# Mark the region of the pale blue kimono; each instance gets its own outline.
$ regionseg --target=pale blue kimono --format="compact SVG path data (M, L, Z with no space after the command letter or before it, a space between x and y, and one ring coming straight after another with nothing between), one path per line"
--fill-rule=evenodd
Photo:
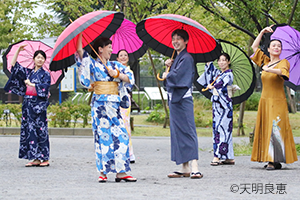
M219 74L219 76L216 81L213 85L215 88L215 94L212 95L211 99L212 103L213 125L213 142L214 156L223 159L234 159L233 145L232 138L233 118L233 114L232 99L228 95L227 86L232 85L233 81L233 74L231 68L223 72L223 73L213 65L213 63L208 64L210 65L205 65L205 72L197 79L198 83L205 87L216 79ZM210 91L212 94L213 92L211 89Z
M122 73L127 75L130 79L130 83L124 83L119 79L110 77L105 67L99 59L95 60L90 57L88 53L85 50L84 52L82 61L76 52L75 57L77 63L79 74L80 83L86 88L90 88L92 83L96 81L114 81L119 83L119 95L99 94L93 94L91 105L91 112L93 123L92 127L95 141L94 141L96 157L96 162L97 170L106 174L111 172L114 173L121 173L130 171L129 162L129 138L122 118L120 112L120 106L126 108L129 106L129 101L126 88L131 88L134 83L133 75L127 67L116 61L108 61L107 66L112 69L118 69Z

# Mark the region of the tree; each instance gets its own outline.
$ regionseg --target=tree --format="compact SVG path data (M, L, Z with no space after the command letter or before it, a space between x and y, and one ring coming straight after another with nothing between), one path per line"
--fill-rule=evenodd
M285 0L242 0L234 0L228 1L224 0L216 1L196 0L197 4L200 5L215 16L229 24L233 27L240 31L245 33L255 40L257 33L261 31L264 27L269 25L273 23L278 24L283 23L294 24L296 27L299 26L299 15L296 15L300 12L300 8L296 8L298 0L291 1ZM243 132L243 118L244 107L242 103L240 113L238 135L240 130ZM291 106L293 102L289 94L289 101ZM249 56L253 53L248 50L248 54Z

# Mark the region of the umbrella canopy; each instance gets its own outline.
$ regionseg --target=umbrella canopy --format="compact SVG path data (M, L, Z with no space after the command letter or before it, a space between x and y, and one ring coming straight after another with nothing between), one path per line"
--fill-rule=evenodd
M172 14L163 14L145 19L138 23L136 29L138 35L148 46L162 54L166 56L171 57L174 50L172 43L172 39L171 35L174 30L178 29L182 29L186 30L189 35L189 41L187 46L187 50L193 57L195 62L206 62L211 61L217 59L221 52L221 47L214 38L204 26L193 20L184 16Z
M223 40L219 40L222 47L222 51L229 54L231 63L230 69L232 69L234 77L233 85L237 85L242 89L237 91L233 94L232 101L233 99L233 104L237 104L241 103L246 100L250 97L254 90L256 81L255 70L251 61L247 54L237 46L227 41ZM210 99L212 94L209 91L203 92L200 90L204 87L198 84L195 84L198 90L202 92L206 97ZM202 63L197 65L198 74L202 74L204 71L205 64ZM214 64L216 66L220 69L218 66L217 61L215 61Z
M138 36L136 33L136 25L132 22L126 19L125 18L121 25L117 30L115 34L111 36L112 43L112 47L113 51L111 56L111 60L116 60L118 51L124 49L128 52L129 56L129 60L132 61L136 60L141 57L145 54L148 48Z
M290 65L290 71L289 69L290 74L289 81L285 81L285 85L295 90L299 90L300 88L300 72L299 74L300 68L300 32L299 32L290 26L286 25L279 25L271 27L276 30L271 34L266 35L266 38L263 43L266 47L270 40L271 39L277 39L281 41L282 43L282 51L280 55L280 59L286 59L289 61ZM264 48L263 50L268 56L267 48Z
M46 54L46 60L43 66L43 69L49 72L51 77L51 85L56 88L64 77L64 72L63 74L62 70L54 72L55 71L50 71L49 66L50 60L53 50L53 48L40 41L23 40L9 46L2 58L3 58L3 69L5 73L9 78L11 74L11 61L16 51L19 47L20 46L24 44L27 44L24 49L26 50L20 52L18 56L17 60L22 66L26 68L33 69L34 67L33 54L34 56L35 51L39 50L43 50Z
M82 32L83 36L88 41L82 40L83 46L87 51L90 51L89 43L91 43L101 36L110 38L120 26L124 18L124 14L119 12L109 11L95 11L82 16L70 24L60 35L56 41L51 59L50 70L55 71L62 69L66 69L70 66L75 63L74 56L73 54L76 52L76 46L78 35Z

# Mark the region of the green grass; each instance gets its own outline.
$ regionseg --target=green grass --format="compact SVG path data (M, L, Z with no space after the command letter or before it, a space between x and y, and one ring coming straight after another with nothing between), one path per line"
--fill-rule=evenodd
M250 143L246 143L244 140L242 143L235 143L233 144L234 154L236 156L247 156L251 155L252 151L252 145Z
M136 125L134 129L133 135L140 136L151 136L152 133L153 135L154 136L169 136L169 128L163 128L163 124L157 123L147 122L146 120L148 116L148 114L137 114L135 115L131 115L134 119L134 125ZM244 116L243 125L244 123L244 131L245 135L240 135L248 137L250 132L251 133L252 133L256 122L256 118L257 112L255 111L245 111ZM294 114L289 114L289 117L292 130L294 137L300 137L300 127L299 123L300 119L300 114L299 112ZM197 128L197 133L199 137L203 136L208 137L206 136L211 136L212 132L212 128L210 127L206 127L204 128ZM234 122L233 135L234 137L237 136L237 130L238 132L237 125L238 116L239 112L234 110L234 114L233 118ZM211 118L211 111L204 111L204 118L208 120L212 119ZM137 125L149 125L152 127L140 127Z

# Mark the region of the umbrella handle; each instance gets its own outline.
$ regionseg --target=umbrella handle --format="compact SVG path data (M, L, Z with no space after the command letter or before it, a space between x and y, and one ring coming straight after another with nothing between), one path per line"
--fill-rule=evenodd
M166 78L162 79L164 78L160 78L159 73L157 75L157 79L160 81L164 81L165 79ZM169 66L167 69L167 72L169 72L170 68Z
M157 74L157 78L159 81L163 81L166 79L160 78L159 73ZM173 59L175 51L175 49L174 49L172 54L171 59ZM169 66L167 69L167 72L169 72L170 68Z
M209 88L207 86L206 88L202 88L202 90L200 91L204 92L208 90ZM219 74L212 83L209 84L212 85L213 85L219 76Z

